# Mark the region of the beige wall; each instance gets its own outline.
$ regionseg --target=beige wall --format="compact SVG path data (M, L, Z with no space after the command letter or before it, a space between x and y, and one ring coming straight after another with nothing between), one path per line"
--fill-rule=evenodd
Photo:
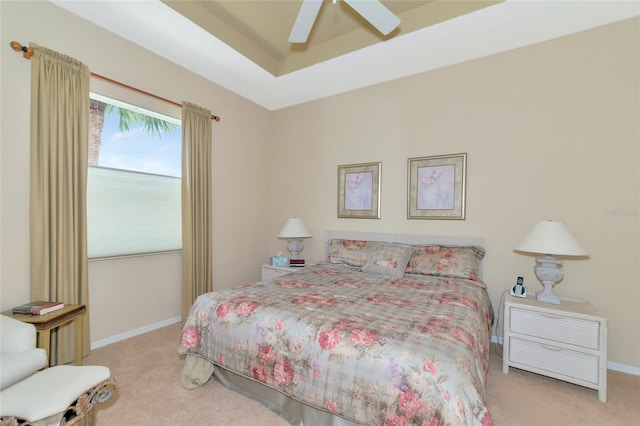
M29 300L28 204L29 166L29 119L30 63L8 47L11 40L26 44L33 42L61 52L82 61L94 72L178 102L186 100L210 109L223 119L213 125L213 139L214 235L214 279L216 287L228 287L236 283L257 280L260 273L259 265L268 258L268 235L263 206L267 205L267 164L264 160L269 151L267 137L270 126L270 112L188 71L91 24L46 1L28 2L1 1L0 6L1 117L0 173L1 196L0 309L6 309ZM93 262L89 266L92 342L108 339L180 316L181 254L172 254ZM180 109L93 79L90 90L179 118Z
M502 294L520 274L533 292L541 288L532 272L533 258L512 253L515 245L537 220L550 218L565 221L591 254L591 259L565 262L566 278L556 289L560 296L589 299L609 321L609 359L615 363L640 369L640 253L639 98L638 19L274 112L267 111L187 71L63 11L48 2L1 2L0 50L2 103L0 136L1 186L0 304L3 310L28 299L28 180L29 62L8 48L9 41L35 42L80 59L93 71L174 100L195 102L222 116L222 122L214 124L214 275L218 289L259 278L259 265L285 245L275 237L288 216L302 216L315 236L305 243L304 256L310 261L320 260L324 251L322 235L328 229L448 235L484 236L487 249L485 275L496 311ZM103 339L179 316L179 254L91 263L90 270L92 341ZM406 220L406 164L409 157L468 152L467 221ZM371 161L382 161L382 216L381 220L336 219L336 165ZM155 109L163 107L141 98L92 82L92 89ZM610 211L631 213L623 217L611 217Z
M323 256L322 233L327 229L447 235L484 236L487 250L485 276L496 311L503 291L513 285L517 275L524 276L526 285L534 292L542 289L533 271L534 258L513 253L513 248L537 220L552 219L564 221L592 255L589 260L565 260L566 279L556 287L561 297L590 299L600 313L609 319L609 360L640 368L639 179L639 21L635 19L571 36L274 112L273 188L286 187L287 191L272 190L273 214L269 232L274 235L288 215L302 216L315 237L305 242L304 256L313 261ZM407 158L460 152L468 152L467 217L465 221L406 220ZM336 165L382 161L381 220L336 219ZM272 253L285 245L271 240ZM610 217L609 211L629 214L623 217Z

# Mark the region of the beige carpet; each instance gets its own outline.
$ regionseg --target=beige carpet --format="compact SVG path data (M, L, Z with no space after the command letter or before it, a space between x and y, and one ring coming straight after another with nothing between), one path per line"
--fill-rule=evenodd
M84 361L85 365L108 365L119 385L118 393L108 402L96 407L96 426L136 425L141 426L178 425L247 426L251 425L286 426L288 423L257 402L229 390L214 380L195 390L184 390L178 380L183 361L176 353L180 334L180 323L94 350ZM505 376L501 370L501 357L493 350L487 386L488 406L496 425L640 425L640 377L612 371L608 372L608 403L599 403L596 391L515 369Z

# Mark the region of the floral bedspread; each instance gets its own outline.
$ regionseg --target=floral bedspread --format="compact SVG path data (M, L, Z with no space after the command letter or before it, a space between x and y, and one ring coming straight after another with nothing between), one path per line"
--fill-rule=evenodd
M178 353L200 356L239 374L263 383L303 402L358 423L369 425L395 425L494 424L485 404L485 382L488 364L492 309L484 283L470 280L406 274L402 279L364 273L355 268L342 265L320 264L273 280L205 294L196 299L184 324Z

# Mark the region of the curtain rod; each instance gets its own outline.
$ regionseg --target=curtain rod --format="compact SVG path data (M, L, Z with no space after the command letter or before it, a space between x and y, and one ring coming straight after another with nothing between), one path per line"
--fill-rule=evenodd
M107 82L130 90L162 101L173 105L182 108L182 104L170 100L145 91L114 80L91 71L90 76ZM29 59L33 56L34 52L33 48L24 46L14 40L9 44L13 50L18 52L22 51L24 59ZM216 121L220 121L220 117L212 114L211 119Z

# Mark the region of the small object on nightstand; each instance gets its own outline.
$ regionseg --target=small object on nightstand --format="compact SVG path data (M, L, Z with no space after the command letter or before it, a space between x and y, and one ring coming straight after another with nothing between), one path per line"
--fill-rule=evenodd
M517 277L517 280L516 285L513 286L510 293L513 296L524 298L528 297L527 296L527 290L525 286L524 288L523 281L523 277Z
M607 396L607 319L598 315L592 305L586 301L563 299L561 304L553 305L537 301L535 297L517 298L512 296L505 291L504 325L503 336L503 372L507 374L510 366L598 390L599 401L606 402Z
M290 267L304 267L305 265L305 260L303 259L290 259L289 264Z
M289 263L289 258L286 256L282 255L281 251L276 256L272 256L270 259L271 263L271 266L287 266Z

